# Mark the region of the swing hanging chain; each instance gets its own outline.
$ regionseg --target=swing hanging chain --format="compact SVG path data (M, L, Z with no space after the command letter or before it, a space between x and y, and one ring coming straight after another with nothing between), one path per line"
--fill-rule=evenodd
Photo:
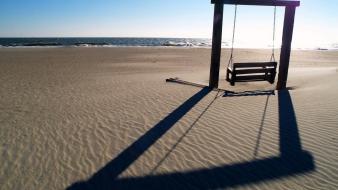
M276 9L276 5L274 8L274 13L273 28L273 39L272 50L272 54L270 59L271 63L272 61L275 62L275 41L276 25L276 11L277 13Z
M237 5L236 3L235 8L234 18L233 29L232 39L231 52L229 62L227 67L229 68L230 65L232 69L233 58L234 46L235 35L236 29L237 12Z

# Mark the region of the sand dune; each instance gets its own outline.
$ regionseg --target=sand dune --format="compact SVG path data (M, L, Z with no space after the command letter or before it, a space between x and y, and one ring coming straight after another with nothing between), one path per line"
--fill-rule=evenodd
M230 93L165 82L165 78L176 77L207 85L209 72L210 50L193 48L9 48L2 48L0 54L0 189L178 189L338 189L338 184L338 95L338 51L293 51L287 91L274 91L274 86L264 82L242 83L232 87L224 81L225 69L221 71L220 88L236 92ZM264 60L269 57L269 50L244 50L237 50L236 59L240 61L249 60ZM229 51L223 50L222 68L226 67Z

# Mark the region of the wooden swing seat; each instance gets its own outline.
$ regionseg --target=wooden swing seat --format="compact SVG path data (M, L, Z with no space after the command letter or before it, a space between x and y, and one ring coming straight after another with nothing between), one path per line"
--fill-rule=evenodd
M233 86L235 85L235 82L246 82L263 81L267 81L272 84L274 83L275 78L276 74L277 62L248 62L246 63L233 63L233 67L228 67L227 70L226 80Z

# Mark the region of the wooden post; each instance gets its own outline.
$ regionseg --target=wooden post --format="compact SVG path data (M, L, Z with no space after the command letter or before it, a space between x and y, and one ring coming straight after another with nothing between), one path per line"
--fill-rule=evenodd
M284 24L283 29L282 48L281 46L280 62L279 69L277 86L276 89L279 90L285 89L286 87L288 75L288 71L290 59L291 47L293 32L295 13L296 6L286 6L285 9Z
M211 64L210 68L209 87L212 88L218 88L219 73L220 67L221 50L222 38L222 34L223 14L223 9L224 5L222 1L219 0L215 2L214 13L213 33L212 40L212 47Z

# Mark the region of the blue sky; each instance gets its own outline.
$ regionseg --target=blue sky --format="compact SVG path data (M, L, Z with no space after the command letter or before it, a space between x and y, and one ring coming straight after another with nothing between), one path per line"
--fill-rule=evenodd
M211 38L213 9L210 0L0 0L0 37L106 37L194 37ZM301 7L297 9L294 39L294 43L298 46L318 46L330 43L338 43L338 5L337 0L301 0ZM236 37L236 43L261 44L267 44L271 43L273 7L240 6L238 10L238 26ZM232 6L226 5L224 12L224 28L223 39L227 41L231 36L231 29L234 10ZM284 9L278 7L277 28L277 41L281 41L281 32Z

